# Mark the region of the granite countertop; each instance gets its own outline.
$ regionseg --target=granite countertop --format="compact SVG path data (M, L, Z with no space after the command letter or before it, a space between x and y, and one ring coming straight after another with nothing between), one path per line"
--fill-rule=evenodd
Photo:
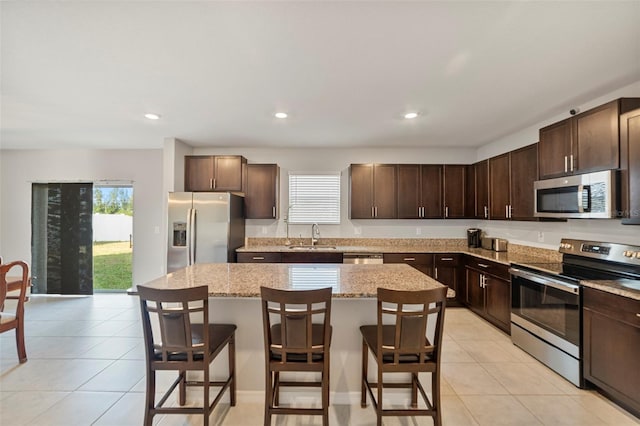
M330 245L323 244L315 248L299 248L293 249L289 247L295 247L297 246L273 245L268 245L246 246L236 249L237 253L246 252L250 253L261 252L328 252L351 253L460 253L469 254L482 259L494 261L506 265L513 263L549 263L549 258L540 253L540 249L531 248L530 252L523 250L504 252L498 252L477 248L469 248L456 243L452 244L442 244L434 245L430 244L418 245L414 244L410 245L374 245L352 246Z
M149 287L164 289L179 288L187 288L205 285L209 286L209 295L213 297L260 297L260 286L283 289L304 289L319 288L332 286L334 297L343 298L376 298L377 288L382 287L403 290L417 290L441 287L441 283L406 264L366 265L326 264L304 264L210 263L189 266L144 284ZM450 289L447 297L455 297L455 292ZM134 286L129 294L137 294Z
M580 281L581 285L614 294L636 300L640 301L640 281L628 280L622 279L620 280L584 280ZM636 286L636 289L628 287L630 286Z

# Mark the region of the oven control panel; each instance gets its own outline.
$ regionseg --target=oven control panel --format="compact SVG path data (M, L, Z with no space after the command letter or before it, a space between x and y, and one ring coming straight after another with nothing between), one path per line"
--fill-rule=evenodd
M627 245L623 244L567 239L562 239L559 248L559 252L569 254L622 263L640 266L640 246Z

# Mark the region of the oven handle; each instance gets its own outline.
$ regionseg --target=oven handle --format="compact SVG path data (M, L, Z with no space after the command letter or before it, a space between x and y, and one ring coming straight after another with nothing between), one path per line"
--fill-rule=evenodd
M509 271L511 275L521 277L530 281L555 288L562 291L569 293L575 294L579 294L580 286L568 283L545 276L540 275L519 269L511 267Z

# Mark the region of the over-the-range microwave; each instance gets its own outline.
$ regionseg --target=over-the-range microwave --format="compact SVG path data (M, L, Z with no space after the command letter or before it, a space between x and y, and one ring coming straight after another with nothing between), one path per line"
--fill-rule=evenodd
M598 172L537 181L534 184L535 217L560 218L615 218L617 214L616 196L617 180L617 172L610 170Z

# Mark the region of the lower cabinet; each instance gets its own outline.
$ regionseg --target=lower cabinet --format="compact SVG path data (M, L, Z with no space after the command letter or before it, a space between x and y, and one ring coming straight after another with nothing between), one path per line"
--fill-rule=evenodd
M475 258L467 258L465 279L466 288L465 301L469 308L510 335L511 289L508 266Z
M281 252L238 252L237 255L237 263L281 263Z
M638 363L640 356L640 301L585 287L583 294L583 358L584 378L599 388L615 401L640 417L640 369Z
M281 263L343 263L343 252L283 252L281 255Z
M462 255L458 253L448 254L450 253L439 253L434 255L434 270L433 277L440 282L445 284L456 292L456 296L455 300L461 304L465 301L466 288L461 277L461 271ZM448 301L448 306L454 306L457 304L450 303L453 301Z
M405 263L419 270L429 276L433 276L433 254L425 253L387 253L383 254L383 263Z

